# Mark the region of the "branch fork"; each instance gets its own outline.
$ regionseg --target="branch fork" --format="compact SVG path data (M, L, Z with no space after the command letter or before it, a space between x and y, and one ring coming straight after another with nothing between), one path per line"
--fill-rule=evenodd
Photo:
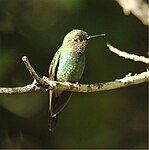
M136 74L132 76L132 74L130 73L123 78L121 79L116 79L113 81L103 83L85 84L80 84L76 83L76 84L68 82L65 82L51 81L48 77L44 76L42 78L38 76L38 75L31 65L28 58L25 56L23 56L22 59L23 62L27 68L30 74L33 78L34 80L32 83L22 87L16 87L12 88L4 87L0 87L0 94L20 94L34 92L46 90L45 91L56 89L59 90L63 90L75 92L97 92L102 91L115 89L129 86L142 83L145 82L149 82L149 72L148 70L139 74ZM145 58L144 56L138 56L133 54L129 54L125 52L121 51L116 48L115 48L109 44L107 44L108 47L110 51L126 59L130 59L134 61L138 61L147 64L149 64L149 58Z

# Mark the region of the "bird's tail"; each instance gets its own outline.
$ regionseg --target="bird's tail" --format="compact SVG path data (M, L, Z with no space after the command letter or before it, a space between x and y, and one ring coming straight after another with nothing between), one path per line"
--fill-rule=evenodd
M49 116L48 121L48 127L50 132L53 132L55 129L56 123L57 125L58 115L55 116Z
M53 105L52 100L52 96L53 94L52 93L54 92L50 91L49 92L49 101L47 102L49 102L48 106L49 104L48 113L48 128L50 132L53 132L55 129L57 123L58 115L55 114L55 115L52 114L53 108L53 107L52 103Z

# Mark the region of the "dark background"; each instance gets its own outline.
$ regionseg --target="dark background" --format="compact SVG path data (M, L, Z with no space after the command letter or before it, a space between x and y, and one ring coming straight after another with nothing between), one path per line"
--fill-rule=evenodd
M40 76L44 75L48 76L48 68L53 56L57 49L61 46L63 38L70 30L77 28L87 31L90 35L94 34L105 33L106 37L90 41L86 50L86 68L80 83L90 83L111 81L118 78L122 78L130 72L134 74L145 71L147 67L142 63L136 62L122 58L110 52L106 46L107 42L122 50L139 55L147 56L147 29L134 15L125 16L121 8L116 1L108 0L0 0L0 86L10 87L17 86L22 86L32 82L32 79L20 58L24 55L28 56L32 65ZM0 95L0 148L147 148L147 84L143 83L129 87L108 91L93 93L74 93L69 103L60 115L55 132L50 135L48 131L48 126L47 122L48 118L47 112L48 104L47 92L42 92L18 95Z

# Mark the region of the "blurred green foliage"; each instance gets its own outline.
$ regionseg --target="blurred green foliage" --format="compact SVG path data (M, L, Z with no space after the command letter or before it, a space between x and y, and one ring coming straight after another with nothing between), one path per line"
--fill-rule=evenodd
M105 33L107 37L94 40L89 42L86 52L86 66L84 74L80 82L85 83L103 82L112 80L116 78L121 78L130 72L137 73L144 71L147 67L143 64L124 59L117 56L108 51L106 44L108 42L121 49L130 53L147 56L147 29L134 15L124 16L122 10L118 4L112 0L108 1L102 0L39 0L0 0L0 86L21 86L33 82L27 70L21 61L22 55L27 55L35 69L40 76L44 75L48 75L48 68L51 60L54 54L61 44L64 36L72 29L77 28L84 30L91 34ZM57 126L56 131L50 135L48 131L47 118L48 100L46 92L35 93L22 95L0 96L0 148L147 148L147 85L145 84L138 85L120 89L98 93L75 93L72 97L68 105L60 115Z

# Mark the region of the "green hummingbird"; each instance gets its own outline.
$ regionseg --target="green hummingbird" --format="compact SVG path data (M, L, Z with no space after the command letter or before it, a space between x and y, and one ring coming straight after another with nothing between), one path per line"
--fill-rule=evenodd
M62 45L57 51L50 65L49 70L49 76L50 80L53 80L63 82L71 82L75 83L79 82L80 79L83 73L85 65L85 49L88 43L88 40L94 38L102 36L104 36L104 34L102 34L90 36L85 31L77 29L73 29L75 30L70 31L64 38ZM60 112L61 112L68 102L70 97L73 93L68 91L50 90L49 93L49 107L48 111L49 115L49 131L53 132L57 121L57 117Z

